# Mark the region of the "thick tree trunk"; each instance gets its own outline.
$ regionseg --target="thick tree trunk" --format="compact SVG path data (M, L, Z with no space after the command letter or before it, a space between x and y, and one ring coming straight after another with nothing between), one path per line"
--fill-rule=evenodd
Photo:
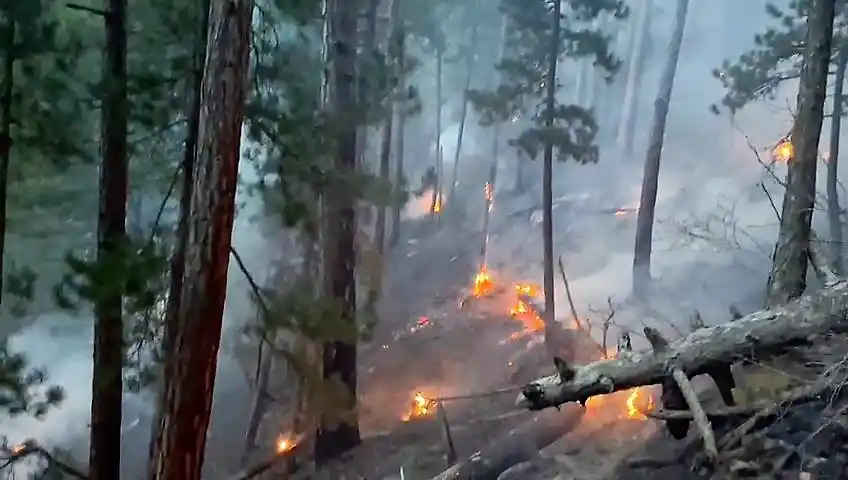
M840 50L834 83L833 104L833 109L831 117L830 144L827 170L826 185L829 229L831 238L831 255L835 272L840 275L844 274L844 251L842 225L838 189L838 174L839 144L841 133L841 118L843 114L843 96L846 68L848 64L848 46L843 46Z
M11 133L12 117L12 98L14 87L14 77L15 55L14 48L16 24L11 12L7 11L6 16L4 39L5 51L2 88L0 95L0 305L2 305L5 246L6 233L8 176L11 157L12 143Z
M632 46L633 50L630 56L630 63L628 67L625 88L623 107L619 121L617 141L619 148L626 155L632 154L634 130L636 122L635 118L640 98L640 86L644 71L644 65L646 58L646 48L649 32L650 18L653 0L647 0L642 3L635 18L634 28L632 37L635 41Z
M353 195L344 179L352 177L356 169L356 125L349 125L339 133L335 154L335 170L341 180L325 191L327 228L324 276L324 295L336 302L343 322L356 330L356 313L355 246L356 220ZM345 398L337 398L336 412L324 412L315 436L314 455L318 463L333 459L361 442L356 413L357 399L357 342L354 338L347 342L338 340L325 343L323 347L323 376L326 380L339 381L345 390ZM342 0L331 0L328 6L329 40L335 49L329 71L332 79L333 108L342 115L355 106L354 91L356 56L356 5ZM343 412L345 418L340 422L339 412Z
M543 283L545 303L545 309L543 316L545 327L545 341L550 350L554 348L553 341L556 322L555 310L554 263L552 216L553 197L552 193L553 185L553 142L547 141L544 150L542 205L543 203L543 252L544 270ZM550 47L546 80L547 92L545 114L545 125L549 128L553 128L555 116L554 116L556 88L556 69L559 57L560 28L562 0L555 0L552 18L552 41Z
M205 0L197 15L199 20L196 38L192 77L189 92L190 101L187 107L186 115L188 119L185 144L180 166L182 174L182 186L179 203L179 215L174 249L170 262L170 279L164 323L163 339L161 349L166 354L172 351L178 328L179 314L182 303L182 292L185 269L188 229L193 188L195 161L199 130L201 93L206 53L210 0ZM157 443L162 437L154 435L151 439L149 450L148 468L155 465L154 459L161 447ZM164 362L163 379L174 375L170 368L174 365ZM161 412L156 411L157 420Z
M394 188L400 191L405 182L404 175L405 130L407 113L407 92L405 54L405 46L406 30L399 10L397 24L399 29L398 34L398 68L400 73L398 80L398 90L401 94L400 107L397 113L397 122L395 162L395 171ZM399 244L401 228L401 213L403 206L397 197L392 212L392 228L388 247L393 248ZM393 0L399 3L403 0Z
M479 26L475 25L472 30L471 34L471 38L466 60L466 74L462 100L460 124L459 124L456 143L456 148L454 154L454 162L452 171L451 182L448 198L454 198L458 182L459 164L460 162L469 103L468 98L468 91L471 89L473 74L475 67L475 58L478 40Z
M633 293L640 296L647 293L651 280L650 268L651 262L653 228L661 157L667 118L683 37L688 9L689 0L678 0L673 34L670 42L668 57L660 81L659 93L654 105L654 111L644 169L639 209L637 214L637 218L632 279Z
M848 320L843 313L848 306L848 282L838 281L815 293L775 308L756 312L736 320L715 326L703 328L666 346L664 350L621 354L616 358L578 366L565 365L560 362L556 374L535 380L527 385L517 399L518 406L532 410L554 407L570 402L580 402L596 395L601 395L645 385L660 384L667 380L672 370L679 369L690 377L709 372L718 365L726 365L730 362L747 358L765 358L783 353L787 348L808 342L812 336L828 333L848 331Z
M807 22L806 46L801 74L797 104L797 113L791 136L796 156L789 161L785 195L782 206L781 223L768 288L767 305L778 305L803 294L806 287L806 278L809 237L815 200L818 156L818 145L821 133L833 34L834 12L834 0L813 0Z
M160 417L153 434L156 451L152 459L151 478L158 480L200 480L204 461L206 440L211 410L223 318L240 154L241 129L246 90L253 6L253 0L216 0L211 3L208 43L202 87L198 142L188 233L185 278L182 293L182 303L171 348L166 354L170 375L164 379L164 388L159 400Z
M126 250L126 222L128 191L128 160L127 141L128 119L126 51L126 0L107 0L105 8L106 47L103 78L106 92L102 100L101 113L102 144L99 189L100 196L97 235L97 263L115 262L116 257L128 254ZM120 457L123 383L122 368L124 357L123 316L123 297L121 291L112 289L111 294L95 300L95 313L89 465L89 477L93 480L113 480L120 477ZM105 285L98 288L109 288Z

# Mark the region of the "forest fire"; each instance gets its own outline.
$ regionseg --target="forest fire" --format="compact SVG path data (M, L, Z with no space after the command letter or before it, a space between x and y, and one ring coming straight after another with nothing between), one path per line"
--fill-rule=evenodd
M627 411L627 416L632 419L636 419L643 420L647 418L642 412L650 411L654 409L653 399L649 391L642 387L638 387L629 391L628 397L626 401Z
M297 442L288 435L280 435L277 440L276 445L276 453L281 454L291 451L295 447Z
M538 312L526 303L525 299L529 297L534 297L538 296L539 288L530 284L516 284L515 288L517 296L515 305L510 310L510 315L523 323L525 328L525 332L534 332L542 330L545 327L543 321Z
M475 276L473 284L473 295L478 298L487 296L494 292L494 283L488 271L488 268L484 265Z
M441 212L443 207L443 198L442 194L438 194L432 207L432 213L437 214Z
M795 153L794 146L790 138L786 137L779 141L772 150L772 156L774 160L783 163L789 163L794 157Z
M433 412L434 402L433 400L429 399L421 392L416 392L413 396L409 410L403 417L403 422L408 422L420 418L429 416Z

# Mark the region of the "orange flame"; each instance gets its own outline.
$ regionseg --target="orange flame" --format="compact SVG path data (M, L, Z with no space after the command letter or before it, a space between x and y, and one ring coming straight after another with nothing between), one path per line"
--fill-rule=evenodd
M627 416L632 419L637 419L642 420L646 419L645 415L641 412L653 410L654 407L652 395L642 387L631 389L626 402L627 410Z
M423 393L419 392L414 393L409 412L404 416L403 421L407 422L415 418L425 417L432 413L432 410L434 406L434 401L425 397Z
M486 266L484 264L481 269L475 276L473 284L473 295L476 297L481 297L486 296L492 293L494 288L494 283L490 275Z
M629 213L628 210L621 208L617 210L616 209L615 216L619 217L624 216L625 216Z
M794 145L789 137L783 139L773 148L772 153L773 158L777 161L784 163L788 163L794 158L795 154Z
M543 320L539 314L521 299L521 296L534 297L538 296L539 288L531 284L516 284L515 287L517 297L516 302L510 310L510 315L521 321L524 325L526 332L535 332L540 331L544 328L544 324Z
M276 453L281 454L291 451L296 445L295 440L291 438L288 434L284 435L280 435L277 440L276 445Z
M432 213L437 214L435 213L440 213L442 210L443 205L443 201L442 194L438 193L436 197L436 200L432 208Z

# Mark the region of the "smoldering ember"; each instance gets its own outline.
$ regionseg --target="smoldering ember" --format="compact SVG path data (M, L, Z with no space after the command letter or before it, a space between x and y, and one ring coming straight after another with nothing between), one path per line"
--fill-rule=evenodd
M91 1L0 3L0 200L0 474L1 478L201 480L295 479L446 480L844 478L848 467L848 281L845 260L846 193L839 165L848 45L848 8L836 0L608 0L305 0Z

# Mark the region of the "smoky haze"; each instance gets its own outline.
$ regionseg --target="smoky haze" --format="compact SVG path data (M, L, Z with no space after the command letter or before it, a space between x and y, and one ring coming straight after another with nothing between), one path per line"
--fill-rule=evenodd
M767 160L771 146L788 132L797 85L787 82L772 100L752 104L734 117L711 114L709 106L720 101L724 89L711 73L724 59L733 59L753 45L753 37L768 24L764 0L692 2L673 93L663 153L654 243L653 273L678 315L671 319L683 328L686 317L697 309L708 324L726 321L728 306L735 305L744 311L757 308L761 302L778 223L761 182L780 205L782 191L759 163L748 142ZM635 212L616 215L615 210L638 208L647 134L652 117L654 100L671 30L675 3L665 0L654 20L647 68L639 93L634 154L623 156L616 145L615 132L608 129L600 134L601 158L596 165L557 164L554 176L554 254L561 255L569 275L578 311L588 314L592 308L605 306L608 298L621 302L630 294ZM25 417L3 418L0 433L13 443L32 438L45 446L66 448L83 459L87 456L87 423L89 418L92 346L90 318L74 319L56 311L34 317L10 336L13 351L25 351L34 364L46 367L52 382L64 387L68 398L41 421ZM534 212L542 206L538 187L521 196L510 195L518 157L511 148L502 148L489 257L492 269L504 279L542 283L542 228ZM248 378L232 354L243 339L242 326L256 314L245 278L231 261L223 342L220 356L210 448L226 444L240 452L249 401ZM279 233L271 234L261 220L261 199L241 192L233 242L252 274L261 280L271 274L268 266L282 256ZM431 62L425 62L410 81L419 87L425 110L408 124L407 159L410 180L413 186L435 157L433 100L435 92ZM125 406L125 472L143 472L153 405L151 392L128 395ZM446 172L452 169L460 106L461 79L448 73L445 88L447 102L442 134ZM484 172L491 152L491 133L470 120L462 150L464 170ZM210 458L208 468L213 478L237 462L237 453ZM574 93L567 87L577 63L570 61L561 64L562 101L569 101ZM556 291L558 317L567 318L565 291ZM415 201L406 209L408 218L421 216L428 208ZM541 161L534 162L530 168L531 183L541 181ZM488 66L497 60L492 48L478 61ZM475 88L491 86L492 78L477 78ZM623 82L626 72L621 71L615 82ZM778 164L777 176L785 173ZM595 95L604 96L604 86Z

